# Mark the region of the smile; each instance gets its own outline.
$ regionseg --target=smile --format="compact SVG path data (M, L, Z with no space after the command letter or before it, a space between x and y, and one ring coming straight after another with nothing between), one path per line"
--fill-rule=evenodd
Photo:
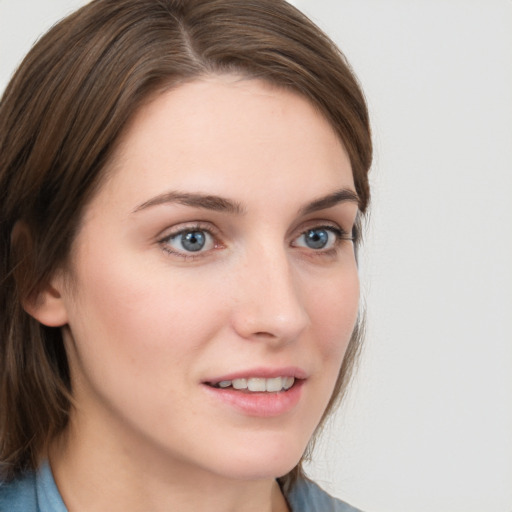
M239 378L231 380L224 380L217 383L210 384L212 387L224 389L230 388L241 391L254 392L271 392L271 393L289 390L293 385L295 381L294 377L284 377L264 378L255 377L247 378Z
M230 379L224 378L220 380L205 382L203 388L216 404L221 402L230 409L251 417L276 417L292 411L298 404L301 398L307 379L288 376L273 376L268 378L260 377L238 377Z

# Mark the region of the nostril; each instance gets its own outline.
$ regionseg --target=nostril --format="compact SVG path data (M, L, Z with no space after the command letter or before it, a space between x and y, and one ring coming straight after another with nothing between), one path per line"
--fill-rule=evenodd
M277 337L273 334L268 332L262 331L254 333L254 336L270 338L274 338Z

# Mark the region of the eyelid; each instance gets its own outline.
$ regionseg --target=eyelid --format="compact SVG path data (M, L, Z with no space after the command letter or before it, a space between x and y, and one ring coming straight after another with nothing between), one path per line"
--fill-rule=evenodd
M293 240L295 240L311 231L318 230L324 230L332 232L341 240L353 240L352 236L350 235L343 229L338 226L330 225L314 225L316 226L309 227L301 231Z
M294 230L293 240L294 239L306 233L311 230L318 229L324 229L333 231L339 235L343 239L349 240L353 240L353 227L348 231L342 226L338 222L324 219L312 219L302 224Z
M159 235L157 235L157 240L164 240L180 234L184 232L197 230L198 231L205 231L213 235L217 235L219 231L216 227L209 222L205 221L192 221L188 222L181 222L175 225L168 227L161 231Z
M179 224L165 230L157 237L157 241L164 251L170 255L179 257L187 260L191 260L204 257L217 248L222 248L223 244L220 240L220 231L209 222L197 221L193 222ZM206 233L212 237L215 246L211 249L203 251L197 251L196 253L187 251L179 251L172 248L168 242L171 238L175 238L181 234L195 231L201 231Z
M298 233L293 238L290 244L291 247L296 249L305 255L315 258L336 257L340 249L343 241L348 241L355 242L352 234L347 233L347 231L336 222L323 220L313 220L301 226ZM314 248L298 243L298 240L309 232L315 230L323 230L330 231L335 238L334 242L329 247Z

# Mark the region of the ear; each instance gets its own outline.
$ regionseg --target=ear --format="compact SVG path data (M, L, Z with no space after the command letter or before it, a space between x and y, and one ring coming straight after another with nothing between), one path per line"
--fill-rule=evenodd
M63 294L62 295L63 287L62 278L57 276L41 290L39 292L36 297L32 297L24 300L22 304L26 312L42 324L51 327L60 327L68 324L68 316Z
M33 241L30 230L26 223L18 220L13 229L11 235L11 241L12 253L16 262L14 273L15 280L22 296L21 305L26 312L42 324L51 327L59 327L68 323L68 317L63 294L66 289L62 272L57 271L53 278L42 288L24 295L31 288L29 280L34 279L32 254L33 250Z

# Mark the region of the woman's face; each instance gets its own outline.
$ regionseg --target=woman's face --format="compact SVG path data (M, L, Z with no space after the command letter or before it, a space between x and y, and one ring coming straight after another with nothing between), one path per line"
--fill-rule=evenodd
M359 292L357 268L350 234L358 210L349 157L327 121L303 97L256 80L221 77L192 82L160 95L137 114L123 138L103 186L87 208L70 259L71 285L63 278L60 288L67 321L64 332L77 407L73 412L74 437L83 448L92 437L105 454L164 462L183 471L205 471L231 478L265 478L283 475L297 463L329 400L357 317Z

